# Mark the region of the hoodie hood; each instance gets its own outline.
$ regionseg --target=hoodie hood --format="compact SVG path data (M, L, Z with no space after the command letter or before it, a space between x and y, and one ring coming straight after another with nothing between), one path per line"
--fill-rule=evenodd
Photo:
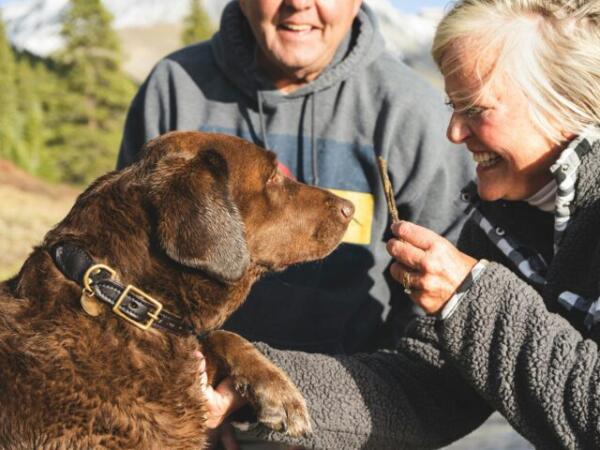
M378 57L385 49L384 41L378 30L378 24L374 13L366 4L362 4L351 30L338 48L332 61L316 79L292 92L284 94L277 90L269 79L262 75L257 65L255 56L256 42L249 25L239 6L238 1L234 0L227 5L222 14L220 28L211 41L213 53L220 69L224 72L225 76L247 95L255 100L261 91L261 99L265 106L275 105L284 98L295 98L310 95L335 85L349 77L362 67L366 67Z

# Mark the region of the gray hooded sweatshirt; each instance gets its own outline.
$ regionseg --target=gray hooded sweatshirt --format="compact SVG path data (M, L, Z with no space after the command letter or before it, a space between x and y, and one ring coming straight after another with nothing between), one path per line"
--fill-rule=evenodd
M209 41L182 49L160 61L135 97L128 116L118 166L123 167L133 162L144 143L155 136L173 130L198 130L230 134L245 138L274 151L289 173L301 181L330 189L354 202L356 214L342 245L324 261L299 266L263 279L255 285L246 303L230 320L226 326L252 340L261 340L278 347L330 353L349 353L376 348L390 343L388 330L400 330L394 323L399 315L389 313L410 303L396 283L390 282L386 270L391 260L384 247L390 231L385 197L378 174L376 159L379 154L387 159L401 217L426 226L455 240L462 222L461 212L457 205L460 190L472 177L472 165L466 151L447 142L445 132L449 117L440 94L386 50L373 13L364 3L350 32L338 49L333 60L317 79L288 94L281 93L262 75L255 62L255 41L236 1L225 8L219 32ZM392 327L383 327L387 318Z

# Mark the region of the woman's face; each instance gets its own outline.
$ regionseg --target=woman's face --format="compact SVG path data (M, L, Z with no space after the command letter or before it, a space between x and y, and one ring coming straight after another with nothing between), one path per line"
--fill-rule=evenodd
M477 72L473 49L466 42L456 42L446 53L442 61L442 71L444 75L446 93L454 110L447 131L448 139L455 143L464 143L477 164L478 190L481 198L488 201L501 199L514 200L523 200L533 195L552 179L549 169L561 153L562 147L553 142L539 131L531 120L528 105L528 100L524 93L505 77L499 74L474 106L462 99L469 94L479 92L481 85ZM480 73L485 73L493 68L497 55L491 54L479 62Z
M333 57L337 48L349 30L363 0L239 0L241 8L251 27L261 52L261 62L272 77L289 77L307 80L314 78L327 66Z

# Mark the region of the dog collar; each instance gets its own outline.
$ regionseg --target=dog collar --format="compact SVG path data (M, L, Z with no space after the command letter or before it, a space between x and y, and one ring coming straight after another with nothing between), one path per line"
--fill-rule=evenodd
M61 272L68 278L76 282L83 288L81 300L83 309L90 315L96 316L97 301L103 302L111 306L113 313L140 329L147 330L151 327L185 335L198 335L193 327L174 314L170 313L163 309L163 304L133 285L124 286L115 280L116 271L105 265L95 264L91 257L83 250L75 245L68 243L56 244L52 249L51 254L55 263Z

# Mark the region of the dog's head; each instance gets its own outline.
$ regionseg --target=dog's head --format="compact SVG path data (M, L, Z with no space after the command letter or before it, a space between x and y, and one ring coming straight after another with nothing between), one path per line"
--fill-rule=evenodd
M120 269L132 271L133 266L141 266L144 259L152 259L155 254L162 254L185 270L192 269L200 271L222 282L233 282L240 279L251 268L261 270L279 270L292 264L322 258L332 251L340 240L353 214L353 204L322 189L301 184L286 177L280 172L275 155L239 138L225 135L196 132L172 132L150 141L145 147L141 160L132 167L102 178L80 197L59 234L70 234L102 228L102 234L95 237L104 246L111 245L116 248L104 249L107 260L122 254L125 261L113 261Z
M295 263L322 258L334 249L340 240L353 214L352 204L324 190L299 183L284 176L280 171L274 154L236 137L195 132L175 132L156 139L147 145L144 164L149 187L149 200L156 213L158 242L169 257L184 266L201 270L222 281L234 281L240 278L252 263L268 270L278 270Z

